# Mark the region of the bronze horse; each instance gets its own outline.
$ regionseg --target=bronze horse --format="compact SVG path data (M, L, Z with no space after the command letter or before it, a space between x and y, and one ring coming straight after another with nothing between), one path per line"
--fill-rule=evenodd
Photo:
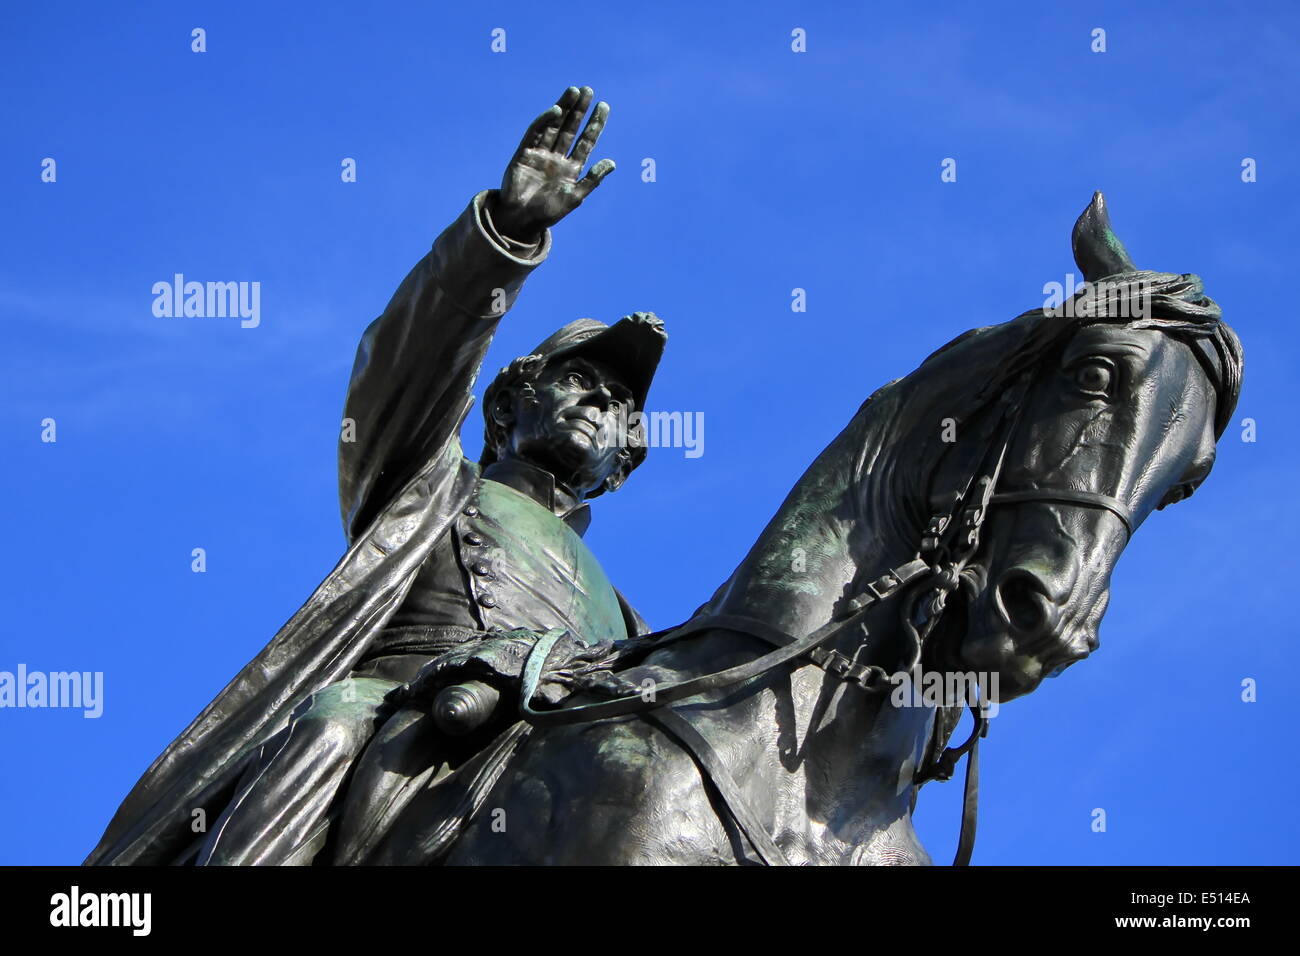
M901 699L885 674L984 674L996 702L1019 697L1095 650L1114 564L1149 512L1186 497L1206 478L1238 397L1242 366L1240 344L1195 276L1139 272L1112 231L1099 193L1073 230L1075 258L1089 285L1061 309L1037 308L1003 324L970 331L932 355L913 374L878 389L803 476L738 568L682 630L652 640L642 660L613 679L624 696L610 705L595 691L565 704L618 715L545 727L518 721L455 773L432 776L383 814L368 808L362 818L386 820L386 835L358 834L345 817L334 861L471 864L705 864L709 863L922 864L930 862L910 817L922 782L950 775L954 759L978 741L945 750L963 701ZM671 690L683 684L705 691L674 702ZM691 681L694 676L721 670L727 680ZM964 827L964 856L974 835Z

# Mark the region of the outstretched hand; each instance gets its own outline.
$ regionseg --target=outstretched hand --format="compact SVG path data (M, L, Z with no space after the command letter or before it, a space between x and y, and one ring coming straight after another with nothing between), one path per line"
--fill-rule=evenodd
M603 159L593 165L584 177L579 176L602 131L609 112L608 103L598 102L580 136L578 131L594 96L592 88L569 87L551 108L535 119L526 132L504 175L501 189L492 212L496 226L502 234L520 241L536 241L544 230L556 224L580 204L616 166L612 160Z

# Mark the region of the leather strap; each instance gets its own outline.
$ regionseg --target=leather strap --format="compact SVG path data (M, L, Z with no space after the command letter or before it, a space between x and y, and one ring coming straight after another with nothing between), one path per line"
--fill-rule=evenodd
M952 866L968 866L972 857L976 835L978 808L978 785L979 781L978 760L978 750L979 734L977 733L968 753L963 795L963 808L958 845Z
M675 739L688 751L699 767L702 777L714 786L730 815L765 865L774 866L787 866L789 862L762 824L753 813L733 777L714 749L692 724L668 706L642 714L643 719L658 726Z
M1118 518L1125 528L1130 539L1134 532L1134 524L1128 507L1114 497L1100 493L1067 489L1038 488L1008 491L995 493L990 500L990 505L1035 501L1055 502L1079 505L1106 510Z

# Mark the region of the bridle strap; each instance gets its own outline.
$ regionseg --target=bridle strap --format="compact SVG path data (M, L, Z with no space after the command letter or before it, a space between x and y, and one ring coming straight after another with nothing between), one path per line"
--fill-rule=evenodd
M713 785L731 817L757 854L762 864L770 866L789 866L789 861L753 811L725 763L705 737L687 720L671 707L662 707L640 714L641 718L655 725L676 739L694 759L704 779Z
M989 505L1008 504L1036 501L1070 504L1101 509L1110 512L1121 522L1130 539L1134 532L1134 523L1128 505L1111 496L1094 492L1067 489L1038 488L998 492L992 495Z
M953 866L969 866L975 842L978 810L978 746L979 736L978 732L974 737L967 755L967 762L963 792L963 806L958 846L954 857Z

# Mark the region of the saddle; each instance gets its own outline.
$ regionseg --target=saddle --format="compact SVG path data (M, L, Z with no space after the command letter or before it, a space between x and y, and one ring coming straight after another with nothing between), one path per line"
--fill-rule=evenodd
M350 793L345 806L335 808L334 821L343 823L337 844L329 854L337 865L436 865L453 846L532 729L519 713L525 666L541 641L546 647L545 662L527 694L541 707L554 707L584 692L610 693L623 686L612 671L648 651L641 641L603 641L589 646L562 628L543 631L515 629L466 633L459 642L425 665L411 681L390 691L385 700L386 720L364 757L366 780L357 790L364 792L375 777L382 785L377 793Z

